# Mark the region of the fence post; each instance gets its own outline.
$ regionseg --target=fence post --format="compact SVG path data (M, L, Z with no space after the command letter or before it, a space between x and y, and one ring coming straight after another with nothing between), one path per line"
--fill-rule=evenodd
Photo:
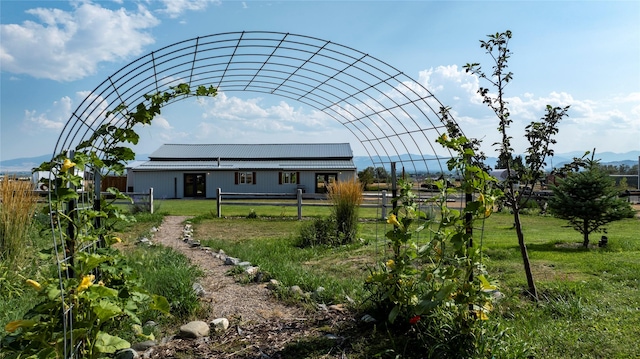
M216 197L217 215L218 218L221 218L221 211L222 195L221 188L217 188Z
M94 172L94 197L93 208L96 212L101 210L101 182L102 176L99 170L94 169L93 174ZM94 220L94 225L97 230L102 227L101 219L98 215ZM99 236L98 247L103 249L105 246L104 237L101 233Z
M297 189L297 198L298 216L298 220L301 220L302 218L302 189Z
M382 190L382 218L380 219L385 219L387 216L387 192L386 190Z
M394 210L397 206L397 181L396 166L396 162L391 162L391 166L392 186L392 194L393 198L392 202L392 206Z
M66 210L66 214L70 220L67 227L67 237L65 241L65 259L68 263L66 270L68 278L75 278L74 266L76 237L77 234L74 226L77 215L77 199L70 199L67 203ZM68 159L73 159L74 155L74 150L68 150L67 155ZM76 186L70 183L67 185L72 191L77 191ZM72 167L69 171L76 171L76 167Z
M153 188L152 186L149 190L149 210L150 214L153 214L154 212L154 201Z

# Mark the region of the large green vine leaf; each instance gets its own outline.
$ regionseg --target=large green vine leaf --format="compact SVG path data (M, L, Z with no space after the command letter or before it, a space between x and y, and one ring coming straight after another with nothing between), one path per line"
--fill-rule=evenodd
M116 304L112 302L105 299L106 300L101 300L97 303L93 305L93 311L102 322L104 322L117 316L122 313L122 309Z
M100 331L97 335L95 345L95 349L102 353L114 353L119 350L129 348L131 343L119 337L110 335L110 334Z

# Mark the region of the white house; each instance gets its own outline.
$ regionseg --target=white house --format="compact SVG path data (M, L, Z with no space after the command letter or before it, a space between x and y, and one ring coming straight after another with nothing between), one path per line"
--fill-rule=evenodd
M326 193L326 186L334 181L353 180L357 175L351 148L348 143L324 143L320 144L165 144L149 156L149 161L133 163L127 170L127 192L147 192L152 186L155 198L216 198L217 188L221 188L222 192L247 193L295 194L298 189L302 189L305 197L312 197Z

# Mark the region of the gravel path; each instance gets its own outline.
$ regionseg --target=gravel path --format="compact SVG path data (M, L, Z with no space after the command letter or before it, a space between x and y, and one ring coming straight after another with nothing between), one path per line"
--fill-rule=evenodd
M305 343L318 346L318 340L326 340L327 331L339 331L343 324L352 321L348 314L341 311L319 311L305 312L302 308L286 305L276 300L264 284L237 284L232 277L227 275L230 266L224 264L222 260L214 257L212 252L198 248L190 248L182 239L184 223L189 217L175 216L166 216L163 223L154 236L154 242L181 252L204 271L205 276L197 281L204 287L206 294L202 299L209 307L205 317L195 319L209 323L215 318L226 317L231 324L227 331L195 340L174 338L154 348L144 357L149 359L222 358L245 359L261 358L280 359L304 358L306 355L299 353L300 348L306 347ZM323 358L346 358L343 347L344 339L330 341ZM176 328L185 323L175 323Z
M204 270L205 276L197 281L204 287L206 293L202 300L210 304L209 318L200 318L206 321L225 316L231 322L235 319L244 322L262 322L275 318L280 319L297 318L305 314L298 308L284 305L276 300L264 284L239 284L230 276L226 274L231 268L221 260L214 257L212 253L198 248L191 248L182 241L184 224L190 217L178 216L166 216L154 238L155 242L164 246L173 248L188 257L192 263Z

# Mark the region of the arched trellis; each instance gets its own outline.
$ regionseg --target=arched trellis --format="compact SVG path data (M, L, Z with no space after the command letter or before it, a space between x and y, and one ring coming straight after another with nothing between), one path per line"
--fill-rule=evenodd
M192 88L203 85L212 86L225 93L238 92L250 92L274 95L296 101L322 112L342 124L362 145L374 165L389 168L390 162L398 163L411 172L425 167L430 172L444 172L443 164L450 156L449 152L434 144L436 138L447 130L439 112L442 105L426 88L389 64L352 48L314 37L278 32L230 32L199 37L172 44L139 58L117 71L98 86L83 100L64 127L54 150L54 156L87 141L105 122L117 127L125 125L127 111L134 111L137 104L144 101L144 95L168 90L172 86L185 83ZM91 145L97 156L104 155L103 145L116 140L102 136ZM52 223L55 246L64 246L60 232L65 229L57 227ZM92 206L94 198L82 196L83 206ZM124 110L108 115L109 111L122 104L126 105ZM72 332L73 323L65 320L69 325L68 332ZM73 357L73 347L64 350ZM444 158L436 153L445 153ZM59 262L59 268L66 267Z
M439 114L441 103L423 86L389 64L349 47L312 37L276 32L233 32L205 36L179 42L150 53L134 61L117 71L92 91L80 104L64 127L53 152L57 154L87 139L99 126L108 121L117 127L125 121L122 112L108 118L105 112L120 104L125 104L131 109L144 100L143 95L164 90L181 83L187 83L193 88L200 85L213 86L226 93L242 91L271 94L300 102L324 113L342 124L361 143L374 165L386 166L391 162L399 162L410 171L423 167L432 172L442 171L442 159L434 154L444 152L439 145L434 146L432 141L443 132L444 127ZM99 145L95 150L100 153Z

